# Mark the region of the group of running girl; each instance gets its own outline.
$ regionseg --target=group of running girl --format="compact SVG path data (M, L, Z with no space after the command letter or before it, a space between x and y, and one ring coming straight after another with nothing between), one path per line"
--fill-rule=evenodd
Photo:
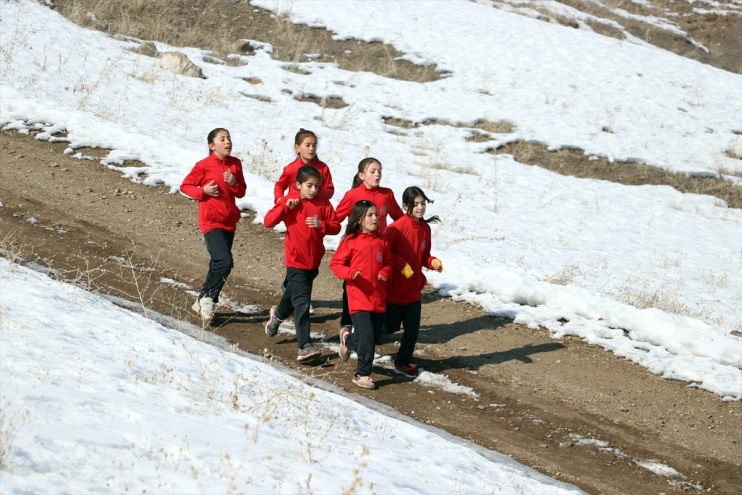
M321 351L313 346L310 334L310 313L313 283L325 252L323 237L340 233L342 220L348 219L344 235L330 262L331 272L343 281L343 290L339 358L346 362L354 351L358 360L352 383L364 388L377 388L371 377L375 348L384 333L394 333L403 328L401 343L394 363L396 370L409 377L417 377L419 370L412 359L420 328L422 291L427 281L422 268L443 271L442 262L431 255L431 230L428 223L440 221L438 217L425 218L426 206L431 201L418 186L406 187L402 197L403 211L396 201L392 190L381 186L382 166L379 160L370 157L361 160L351 188L334 209L330 201L335 192L329 167L317 157L317 136L311 131L301 128L295 137L294 149L298 157L285 167L274 188L274 207L265 214L264 225L270 229L283 222L286 228L284 244L284 261L286 272L281 300L270 309L264 332L275 337L283 320L293 316L298 348L297 361L306 362L321 356ZM192 308L206 324L211 320L223 286L233 266L232 245L240 213L235 200L245 195L246 188L241 161L231 156L232 144L229 131L219 127L208 134L209 156L197 163L181 184L180 191L199 202L198 219L210 257L209 269L202 288ZM387 215L394 221L387 228Z

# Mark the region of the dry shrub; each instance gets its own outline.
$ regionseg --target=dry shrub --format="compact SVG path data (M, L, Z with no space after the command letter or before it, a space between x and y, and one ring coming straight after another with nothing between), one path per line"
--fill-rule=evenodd
M341 109L347 107L348 105L341 97L331 96L327 97L323 97L311 94L301 94L295 98L299 101L313 103L323 108L337 109Z
M295 63L313 60L337 63L339 67L351 71L366 71L390 78L420 82L439 80L444 74L433 64L423 66L399 59L404 54L381 42L369 43L357 40L336 41L332 39L333 33L324 29L292 24L287 17L254 7L247 2L236 2L232 0L193 0L189 1L155 0L130 0L123 2L112 0L55 0L55 7L63 15L81 26L100 30L112 35L127 35L138 39L159 41L174 46L199 48L212 51L224 58L237 50L238 39L258 40L272 45L274 59Z
M387 116L382 117L385 124L405 129L409 129L418 127L418 124L410 120L393 117Z

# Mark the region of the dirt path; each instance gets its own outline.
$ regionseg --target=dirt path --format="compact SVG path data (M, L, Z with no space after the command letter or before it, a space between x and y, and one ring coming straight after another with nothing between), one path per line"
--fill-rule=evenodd
M235 244L236 265L225 293L232 300L260 306L255 313L224 312L209 330L227 337L247 351L274 359L361 395L383 402L410 416L506 454L549 475L574 484L593 494L670 494L701 490L716 494L742 494L742 402L724 403L715 395L660 378L631 363L574 338L554 340L544 330L535 331L485 314L478 308L425 293L418 361L427 371L447 375L453 383L473 388L479 399L413 383L381 367L374 367L374 379L381 385L377 391L358 390L349 383L355 362L341 363L333 350L325 348L322 364L312 367L295 364L296 342L290 337L267 338L262 331L266 309L277 300L276 291L284 275L281 236L246 219L239 226ZM41 142L29 136L0 132L0 238L7 255L51 266L67 277L101 291L127 298L177 318L197 322L188 309L193 298L178 284L160 282L164 277L197 289L205 273L208 258L196 222L196 204L166 190L134 184L94 161L78 160L62 153L66 145ZM312 319L312 331L326 334L329 345L337 345L340 287L324 263L315 286L316 315ZM644 467L652 461L676 469L677 477L661 476ZM396 351L396 344L389 342L378 349L387 355Z

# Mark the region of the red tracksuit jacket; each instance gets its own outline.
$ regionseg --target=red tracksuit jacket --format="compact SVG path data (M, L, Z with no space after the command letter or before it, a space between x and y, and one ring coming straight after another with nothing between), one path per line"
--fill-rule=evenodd
M198 201L198 215L199 227L204 234L216 228L232 232L236 231L236 225L240 218L240 210L236 207L235 198L243 198L247 190L243 174L241 160L228 155L224 160L220 160L213 153L204 159L196 163L192 170L185 178L179 188L182 193ZM215 197L206 195L201 188L212 181L219 186L220 194ZM228 169L236 176L235 186L230 186L224 181L223 174Z
M422 266L432 270L431 262L436 258L430 255L431 243L431 228L425 221L417 221L405 214L401 219L394 222L385 230L385 235L390 245L393 261L393 268L390 280L387 284L387 302L400 305L405 305L421 300L422 292L427 280L422 270ZM408 263L414 272L411 278L405 278L401 271Z
M384 313L386 308L386 283L378 279L380 272L388 281L391 270L391 254L387 240L376 232L370 233L360 233L354 237L344 237L330 262L331 271L339 278L346 282L349 310L351 314L361 311L366 311L374 313ZM355 279L351 278L357 271L361 272Z
M282 174L274 186L274 204L285 194L288 188L288 195L293 198L298 198L299 194L298 190L295 186L297 173L300 168L305 165L301 158L297 156L295 160L286 166L283 170ZM306 165L311 165L319 171L321 177L318 195L324 197L329 200L334 196L334 187L330 170L326 164L315 157L311 162Z
M341 200L336 209L336 213L338 218L341 222L349 216L355 203L362 200L367 200L372 202L377 207L378 213L378 221L377 232L382 235L386 229L387 221L387 215L391 216L394 221L401 218L404 214L394 197L394 193L391 189L379 186L373 189L368 189L363 183L358 186L348 191Z
M288 196L280 198L274 207L265 214L264 226L271 228L283 221L286 226L287 230L284 242L284 266L305 270L312 270L318 268L325 251L323 240L324 235L334 235L339 233L341 228L332 205L326 198L320 198L318 194L313 200L303 199L293 209L289 209L286 204ZM318 229L306 226L305 220L314 216L320 217L321 225Z

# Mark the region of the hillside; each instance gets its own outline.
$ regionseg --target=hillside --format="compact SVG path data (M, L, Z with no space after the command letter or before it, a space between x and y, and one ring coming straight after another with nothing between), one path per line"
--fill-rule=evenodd
M248 212L236 238L235 255L237 262L225 293L231 301L258 305L258 311L227 310L208 329L229 339L241 348L387 404L407 415L508 455L551 476L577 485L591 493L683 493L698 489L721 494L742 493L742 448L742 408L739 402L723 402L716 395L656 376L639 366L573 337L553 340L547 330L533 330L428 290L425 295L418 363L425 368L477 393L478 398L411 383L383 367L374 370L381 388L373 393L351 389L348 379L352 364L340 362L329 348L337 339L340 287L324 264L315 288L313 331L325 334L328 345L323 362L313 367L296 365L294 340L283 337L271 340L262 331L267 308L274 304L283 274L281 235L251 222L255 212ZM195 204L163 187L150 187L132 182L93 160L79 160L63 153L67 144L43 142L21 134L1 132L3 180L0 186L0 227L7 256L52 267L61 276L102 292L126 298L166 315L197 322L188 309L193 298L174 280L192 289L200 284L208 258L195 222ZM430 66L424 70L402 62L381 43L369 45L369 57L343 57L354 40L335 42L321 28L296 27L244 2L194 2L176 5L163 16L154 11L125 12L104 10L111 2L53 2L59 11L85 25L143 39L208 48L218 52L241 37L273 43L275 57L290 62L304 61L295 54L325 52L350 69L358 63L401 79L430 80L443 75ZM731 71L739 43L738 17L702 16L683 20L686 31L713 48L703 61ZM682 192L707 192L708 183L731 206L739 206L740 189L720 179L682 177L686 186L671 184ZM647 38L666 40L668 48L700 60L706 54L679 35L674 41L652 32ZM526 142L524 154L536 165L559 170L559 163L547 163L554 155ZM669 184L678 177L649 167L657 175L628 178L640 184ZM213 12L232 20L229 33L212 38ZM563 14L540 12L546 22L568 22ZM254 31L237 31L238 19L252 18ZM597 166L587 176L619 182ZM104 157L106 149L77 149L85 155ZM395 352L394 338L379 348L386 355ZM142 8L165 8L158 2L131 2ZM658 466L671 466L678 475L662 475ZM667 8L686 8L684 3L667 2ZM614 2L628 8L647 8L632 3ZM562 2L580 8L580 2ZM296 49L296 39L306 44ZM400 121L399 127L416 123Z

